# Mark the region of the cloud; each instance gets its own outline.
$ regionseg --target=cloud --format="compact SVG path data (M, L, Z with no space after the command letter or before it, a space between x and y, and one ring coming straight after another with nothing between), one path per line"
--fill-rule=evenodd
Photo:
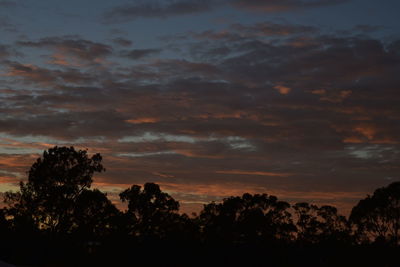
M54 51L53 58L53 63L57 64L58 63L62 65L76 65L78 66L82 64L93 63L97 64L102 62L105 57L111 55L113 50L111 46L100 43L78 38L71 36L66 36L64 37L51 37L43 38L38 41L21 41L17 43L21 46L32 47L46 49L50 48Z
M359 31L363 33L371 33L376 32L380 30L385 29L385 27L379 25L375 25L359 24L361 25L356 25L354 28L355 31Z
M237 175L250 175L265 176L269 176L286 177L292 175L292 174L283 173L275 172L256 171L251 171L235 170L225 170L221 171L217 171L216 173L226 174Z
M104 22L113 23L123 22L140 18L165 18L173 16L178 16L190 14L202 13L213 9L217 3L223 1L215 0L169 0L165 1L155 0L149 1L136 1L132 4L116 7L105 13L103 16Z
M159 54L162 50L160 49L132 49L134 50L124 51L121 54L122 57L130 58L129 59L137 60L150 56Z
M139 118L126 120L126 122L134 124L150 123L154 123L158 122L158 119L157 118L145 117L143 118Z
M238 24L234 24L230 27L234 30L241 33L242 35L255 37L260 36L286 36L296 34L306 34L317 33L318 29L314 27L310 26L290 24L281 24L270 22L264 22L250 25Z
M289 94L291 92L291 88L287 87L283 85L277 85L273 87L277 90L278 90L280 94L285 95Z
M239 136L250 140L282 143L290 147L342 148L344 140L360 136L360 132L340 129L356 129L349 126L366 116L367 111L375 118L387 115L377 128L374 136L365 140L369 142L396 141L396 128L391 125L397 115L395 109L387 108L393 106L398 96L393 88L400 81L390 73L395 73L399 66L396 57L387 47L394 47L372 39L318 36L312 36L312 46L292 46L290 37L274 43L262 42L263 35L254 35L229 43L231 53L212 63L203 39L196 39L199 45L204 47L201 61L171 59L154 61L123 69L103 71L100 76L93 70L80 71L73 68L54 69L19 63L9 63L7 77L31 86L47 90L33 94L27 94L17 91L2 97L3 103L10 103L1 110L10 114L29 112L25 117L9 116L3 122L11 128L15 124L13 134L21 134L35 128L34 134L50 134L33 124L42 125L49 122L60 123L67 130L53 133L59 138L66 138L101 134L105 138L121 137L125 134L132 135L147 131L198 136ZM181 154L189 155L198 154L184 148L178 148ZM224 39L215 39L213 46L226 46ZM40 113L32 107L32 103L42 107ZM390 100L377 96L390 95ZM109 131L111 125L119 131ZM374 103L372 109L365 103ZM342 106L337 108L339 102Z
M103 14L103 21L107 23L118 23L125 22L141 18L166 18L174 16L179 16L202 13L211 11L217 8L231 6L243 10L262 12L276 12L291 11L299 9L322 7L327 6L345 3L351 0L166 0L168 1L153 0L149 1L134 1L134 3L121 6L115 7Z
M0 45L0 60L4 59L10 56L11 54L9 47L5 45Z
M116 44L124 47L128 47L132 45L133 42L130 40L124 38L118 37L120 38L114 38L112 41Z
M54 144L71 145L103 154L107 173L95 177L95 181L109 191L136 183L155 181L186 201L190 207L196 198L200 203L247 191L275 193L288 199L336 203L348 208L361 195L389 181L385 177L398 178L400 155L398 92L400 63L399 41L385 42L372 37L356 35L322 35L320 30L301 25L267 23L226 26L225 30L186 34L185 41L172 39L182 52L177 57L106 65L99 69L89 63L110 56L115 48L104 45L106 49L93 52L90 47L100 43L77 38L57 37L45 38L35 42L21 43L18 49L29 47L50 49L50 55L60 54L57 65L46 62L35 64L22 63L8 47L4 48L2 83L0 90L0 133L7 134L7 138L1 139L0 164L6 178L18 172L22 177L39 152ZM61 64L63 60L69 62L71 56L83 63L79 68Z
M314 8L327 6L345 3L351 0L232 0L232 4L238 8L242 8L258 12L277 12L290 11L299 9L310 8Z
M34 65L28 64L22 64L14 62L8 65L8 72L4 75L10 77L14 77L25 82L29 84L37 84L49 86L55 86L61 82L79 84L91 83L95 79L91 75L83 73L78 70L70 68L66 70L55 70L42 68Z
M17 3L14 1L13 1L4 0L0 1L0 7L2 7L3 8L16 6Z

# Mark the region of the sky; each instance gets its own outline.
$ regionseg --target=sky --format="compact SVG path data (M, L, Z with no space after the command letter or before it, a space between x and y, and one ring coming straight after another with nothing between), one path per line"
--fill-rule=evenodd
M348 214L352 206L375 189L400 179L400 21L398 17L400 2L396 0L118 0L111 1L52 0L0 0L0 156L0 192L18 189L18 182L25 179L30 166L43 151L54 146L72 146L102 155L106 172L94 176L94 186L106 192L116 201L118 193L133 184L157 183L181 203L184 212L198 211L203 204L246 193L267 193L293 203L306 201L321 205L328 204L336 206L343 214Z

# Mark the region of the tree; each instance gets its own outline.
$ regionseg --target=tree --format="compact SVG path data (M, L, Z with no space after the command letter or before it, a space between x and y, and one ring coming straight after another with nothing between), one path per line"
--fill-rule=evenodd
M288 211L290 206L287 202L280 201L274 196L269 196L266 194L258 194L252 195L247 193L240 197L232 197L224 199L222 203L212 203L205 205L200 214L200 220L205 238L212 242L217 241L223 241L229 243L251 243L255 241L259 241L290 240L295 229L292 223L291 215Z
M181 217L178 213L179 207L179 202L175 200L168 194L161 191L159 185L152 183L146 183L142 191L141 186L135 185L128 189L120 193L120 197L123 202L128 202L128 209L126 213L129 227L129 232L131 235L143 237L156 237L162 239L171 231L177 221L179 221Z
M43 152L42 157L38 158L28 172L28 182L20 182L20 192L14 193L7 193L5 197L5 201L8 205L8 212L16 221L22 220L26 223L32 223L38 228L55 233L67 233L71 231L74 226L73 215L78 200L84 192L90 188L92 181L92 177L95 172L106 171L101 163L102 158L99 153L89 157L86 150L76 150L72 147L56 147Z
M386 187L379 188L374 192L372 196L368 195L365 199L361 200L351 211L350 220L355 227L358 238L362 242L374 241L385 242L394 245L400 245L400 182L395 182Z
M85 190L78 196L75 208L72 215L73 221L75 227L74 232L81 237L87 236L89 238L98 238L112 235L118 225L117 221L120 215L120 211L111 203L106 194L97 189L93 190Z
M0 209L0 236L4 236L9 230L9 223L7 219L6 218L5 209Z
M335 207L327 205L320 207L306 203L296 203L293 207L296 219L297 235L297 241L308 243L335 242L348 242L350 239L350 229L347 221L345 217L338 214L337 210Z

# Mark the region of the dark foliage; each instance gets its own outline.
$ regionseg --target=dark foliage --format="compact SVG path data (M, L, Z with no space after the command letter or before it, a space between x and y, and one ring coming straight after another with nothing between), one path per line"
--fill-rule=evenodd
M338 214L336 208L331 206L326 206L318 207L315 205L311 205L307 203L298 203L293 205L294 213L296 217L297 242L303 244L319 244L323 243L328 244L352 244L352 240L351 229L347 220L344 216Z
M388 244L395 246L400 246L400 182L396 182L389 185L389 186L377 189L372 196L368 196L357 204L352 210L350 220L355 225L357 237L359 241L365 243L372 240L377 243Z
M220 204L212 203L204 206L199 218L202 231L204 237L207 242L237 243L242 244L258 242L290 241L295 230L289 211L290 206L287 202L279 201L275 196L261 195L253 195L245 193L242 197L232 197L225 199Z
M128 209L122 212L108 199L106 194L96 189L90 189L94 173L104 171L99 153L90 157L85 150L76 150L72 147L55 147L45 152L30 168L27 183L21 182L19 191L6 193L4 199L7 207L0 210L0 259L17 264L33 266L398 266L400 223L400 182L376 190L372 196L368 196L353 208L349 221L332 206L318 206L306 203L290 204L267 194L244 194L240 197L229 197L218 203L206 204L199 215L188 216L179 212L179 202L154 183L146 183L143 187L134 185L119 194L121 201L127 203Z
M54 234L61 233L70 233L75 226L73 214L78 206L77 202L82 198L82 194L91 186L93 173L98 172L105 171L101 163L102 157L97 153L90 158L85 150L76 151L73 147L55 147L44 152L42 157L38 159L32 166L28 173L28 183L20 182L20 192L14 193L6 193L5 201L9 206L8 213L14 217L23 220L25 224L32 224L35 228L44 230Z

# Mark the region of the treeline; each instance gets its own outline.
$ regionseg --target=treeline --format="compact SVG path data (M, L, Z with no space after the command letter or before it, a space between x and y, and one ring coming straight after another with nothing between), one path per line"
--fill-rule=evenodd
M290 204L267 194L245 194L241 196L225 198L221 203L208 203L199 214L194 216L179 213L179 203L153 183L146 183L143 187L135 185L119 194L120 199L127 204L127 211L121 211L108 199L106 194L96 189L90 189L94 173L105 171L100 154L89 156L86 150L76 150L72 147L54 147L45 152L30 168L27 182L21 182L19 192L5 192L4 199L6 207L0 210L0 259L16 264L34 266L400 266L399 256L400 234L400 182L393 183L386 187L377 189L372 196L367 196L354 207L349 218L340 215L334 206L318 206L307 203Z

